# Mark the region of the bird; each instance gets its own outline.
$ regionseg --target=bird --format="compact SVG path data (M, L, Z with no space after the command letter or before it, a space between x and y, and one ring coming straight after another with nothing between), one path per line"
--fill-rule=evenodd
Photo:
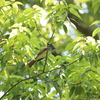
M37 55L35 59L34 59L29 62L28 61L28 66L31 67L33 66L31 65L35 65L33 64L41 60L47 56L48 53L48 55L51 54L52 50L56 49L55 48L52 44L48 44L47 47L43 48Z

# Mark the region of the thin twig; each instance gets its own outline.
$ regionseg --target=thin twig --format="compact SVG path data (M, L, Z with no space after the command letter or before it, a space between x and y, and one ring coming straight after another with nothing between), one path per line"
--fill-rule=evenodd
M34 76L27 78L23 79L19 81L6 91L0 99L1 100L5 95L6 97L6 94L16 86L23 81L25 81L31 79L37 79L35 78L43 74L51 72L55 70L63 68L63 66L61 66L61 67L53 69L49 71L42 72ZM68 65L65 67L67 67L78 61L79 60L76 60L74 61Z
M56 29L54 29L50 39L47 44L47 49L45 62L43 70L44 73L46 65L47 64L48 52L48 45L50 42L54 34L55 30Z
M45 70L45 68L47 63L48 51L48 43L47 45L47 49L45 62L43 69L43 73Z
M54 29L50 39L48 42L48 45L50 43L55 32L55 29Z

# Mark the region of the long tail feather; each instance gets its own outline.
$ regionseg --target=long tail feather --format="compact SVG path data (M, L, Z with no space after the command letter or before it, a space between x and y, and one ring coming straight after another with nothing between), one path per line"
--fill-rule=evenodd
M32 65L37 61L33 60L29 62L28 61L28 66L31 67L32 67Z

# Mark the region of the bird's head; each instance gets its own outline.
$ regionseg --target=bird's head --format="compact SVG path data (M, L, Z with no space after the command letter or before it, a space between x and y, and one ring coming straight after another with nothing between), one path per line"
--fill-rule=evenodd
M56 48L51 44L48 44L48 48L51 48L52 50Z

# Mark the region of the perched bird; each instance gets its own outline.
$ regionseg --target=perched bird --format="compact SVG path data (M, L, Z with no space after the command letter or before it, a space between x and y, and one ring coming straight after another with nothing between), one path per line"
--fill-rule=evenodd
M56 48L51 44L48 44L47 47L43 48L37 55L35 59L29 62L28 65L29 67L33 67L31 66L36 62L41 60L46 57L47 53L49 55L52 51L52 50Z

